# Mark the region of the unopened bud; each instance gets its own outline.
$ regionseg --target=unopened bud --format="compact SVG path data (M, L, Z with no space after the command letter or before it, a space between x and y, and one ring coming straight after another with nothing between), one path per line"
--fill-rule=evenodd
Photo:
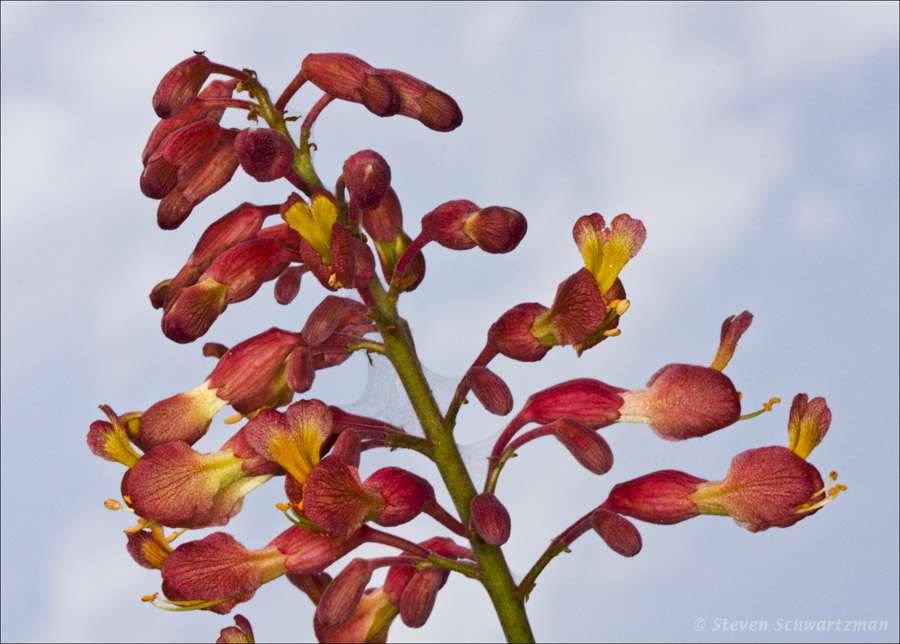
M383 77L379 71L364 61L352 55L340 53L308 54L302 64L302 70L308 80L324 91L339 99L363 104L370 111L379 116L390 116L397 113L401 106L401 100L397 89Z
M175 116L187 107L196 97L211 72L212 66L209 60L205 56L198 54L179 63L164 76L153 96L153 108L159 117L165 119Z
M542 345L539 340L531 331L536 319L548 311L547 307L538 303L522 303L505 312L490 328L488 332L488 343L502 355L519 361L532 362L541 360L552 347Z
M315 614L323 624L332 626L341 624L348 619L359 602L372 575L372 568L368 561L360 558L355 558L333 579L322 595Z
M469 218L480 210L473 202L466 200L454 200L442 204L424 216L421 221L422 229L429 239L436 242L445 247L455 250L466 250L474 247L477 243L463 230Z
M385 501L386 505L380 512L375 520L379 525L390 527L403 524L418 516L425 508L435 500L434 490L429 482L423 478L397 467L386 467L377 471L367 478L364 484L366 488L377 491Z
M465 233L485 252L497 254L506 253L514 250L527 232L527 223L522 213L513 209L497 206L492 206L481 210L467 220L464 226Z
M346 160L343 166L343 179L350 193L351 199L357 203L362 210L372 210L378 207L390 187L391 173L389 165L381 155L372 150L363 150L352 155Z
M267 182L282 178L290 169L294 160L294 150L289 140L280 132L271 128L248 128L241 131L235 139L234 146L238 161L246 173L258 181Z
M607 442L596 431L589 428L568 418L562 418L551 424L557 439L566 447L579 463L594 474L601 475L609 471L613 464L613 454Z
M640 534L635 526L629 521L623 517L606 509L599 508L591 516L591 522L594 529L614 552L626 557L632 557L639 553L642 547L642 542Z
M509 539L511 528L510 516L506 508L494 494L489 492L484 492L475 496L470 505L472 525L488 545L500 546L506 543Z
M502 416L510 413L513 407L513 398L508 386L499 376L484 366L472 366L466 374L466 382L485 409L491 413Z
M419 120L427 127L436 131L447 132L456 129L463 122L463 115L456 101L447 94L416 78L400 71L388 69L380 70L385 79L393 85L399 93L401 104L399 114Z
M393 242L401 232L403 222L401 205L395 191L389 186L383 197L375 208L368 209L364 208L362 213L361 222L366 233L376 242Z

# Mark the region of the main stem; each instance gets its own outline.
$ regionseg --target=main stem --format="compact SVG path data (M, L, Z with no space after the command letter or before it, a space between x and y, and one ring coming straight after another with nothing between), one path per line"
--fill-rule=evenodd
M445 426L445 422L418 360L406 322L398 314L395 303L387 294L376 277L370 285L370 291L375 302L378 316L376 320L386 349L386 355L395 368L425 433L433 445L434 459L462 522L468 525L470 516L470 505L476 491L452 434L452 426ZM487 544L477 534L471 533L470 542L481 573L481 581L490 597L508 642L534 642L523 600L519 595L501 549Z

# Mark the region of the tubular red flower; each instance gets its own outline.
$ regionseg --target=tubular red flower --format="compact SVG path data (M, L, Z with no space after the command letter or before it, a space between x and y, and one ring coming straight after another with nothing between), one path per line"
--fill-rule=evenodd
M650 379L645 390L630 391L620 394L625 403L621 408L620 422L649 423L655 433L666 440L682 440L706 435L736 422L740 414L740 397L729 378L716 369L684 364L670 364L661 369Z
M699 478L676 470L664 470L651 473L614 486L607 499L600 507L647 522L661 524L674 524L696 516L698 512L697 505L690 497L706 479Z
M591 429L598 429L616 422L620 417L620 409L623 405L625 390L593 379L581 378L558 384L531 395L517 416L517 420L522 425L532 422L543 424L551 423L561 418L566 417Z
M559 286L551 309L536 317L534 323L530 329L530 334L540 339L543 345L574 345L585 341L604 321L608 313L606 303L597 289L593 277L585 268L580 270L562 282Z
M441 132L449 132L460 126L463 120L463 115L456 101L447 94L416 78L400 71L389 69L380 69L382 76L395 87L399 94L401 102L401 106L398 113L405 116L417 119L430 129Z
M230 448L211 454L198 453L185 443L177 441L162 444L150 449L133 467L127 482L128 493L136 513L146 519L171 527L200 528L227 524L241 509L244 496L269 479L272 475L252 476L242 467L242 459L235 457Z
M823 498L824 485L818 470L802 458L785 447L772 446L763 448L748 450L735 457L724 480L700 484L691 498L697 505L699 512L705 514L729 515L741 526L752 532L758 532L773 527L787 527L816 511L798 513L802 508Z

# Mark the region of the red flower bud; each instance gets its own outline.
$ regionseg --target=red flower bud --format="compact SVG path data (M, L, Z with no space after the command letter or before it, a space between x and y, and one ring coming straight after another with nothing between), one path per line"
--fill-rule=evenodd
M402 105L397 89L382 76L380 72L364 61L352 55L339 53L327 53L325 54L309 54L304 58L301 68L307 79L324 91L339 99L354 102L361 103L374 114L384 117L396 114Z
M490 328L488 332L488 344L504 356L517 360L529 362L540 361L552 347L542 345L537 337L532 334L531 330L537 318L548 311L547 307L536 303L523 303L514 307L502 315Z
M340 571L322 595L316 610L316 617L325 625L333 626L341 624L349 618L358 604L372 576L373 570L367 559L355 558Z
M382 156L373 150L363 150L352 155L346 160L343 166L343 178L352 199L362 210L372 210L378 207L390 187L391 174L390 167Z
M188 217L194 206L221 188L230 181L238 166L238 162L233 149L233 141L237 131L227 129L226 133L196 172L182 181L162 199L158 207L157 218L159 227L166 230L177 228Z
M363 208L361 222L364 229L374 242L393 242L402 231L402 208L395 191L389 185L382 198L374 208Z
M203 85L212 71L212 66L210 62L205 56L198 54L179 63L168 72L160 82L153 96L153 107L158 116L164 119L176 116L194 101Z
M213 150L221 138L223 130L214 119L203 118L178 129L167 136L148 159L140 178L140 186L144 195L153 199L161 199L175 188L177 184L196 172Z
M288 266L279 276L276 281L274 289L274 295L277 302L282 305L290 304L298 295L301 284L301 279L303 274L309 270L303 266Z
M485 542L494 546L500 546L506 543L509 539L511 528L510 516L506 508L494 494L489 492L484 492L475 496L470 505L472 525Z
M527 223L522 213L510 208L491 206L477 212L467 220L463 228L464 232L474 241L477 246L486 252L497 254L506 253L514 250L527 232Z
M427 127L436 131L445 132L452 131L461 125L463 118L462 112L454 99L445 93L418 79L403 72L389 69L380 70L385 79L393 85L399 93L401 104L399 114L419 120Z
M415 573L405 587L399 599L400 616L404 624L411 628L418 628L424 625L433 609L437 593L445 583L449 574L449 570L431 567L427 567Z
M469 217L477 213L480 209L473 202L466 200L454 200L442 204L422 217L421 223L423 232L433 241L437 241L441 245L454 250L466 250L474 247L477 243L463 230Z
M435 500L434 490L428 481L412 473L396 467L385 467L372 474L364 483L367 488L378 492L386 504L379 512L375 521L379 525L389 527L403 524L413 519Z
M607 442L595 431L568 418L562 418L550 424L556 438L566 447L579 463L594 474L601 475L609 471L613 464L613 454Z
M201 100L210 99L230 98L238 82L235 78L227 80L215 80L209 83L200 93L197 100L193 102L177 116L161 120L154 128L142 153L142 163L146 165L149 158L167 136L171 133L191 123L204 118L209 118L219 124L226 108L210 106L215 104L215 100Z
M591 523L594 529L614 552L626 557L632 557L639 553L642 547L642 542L640 534L637 529L630 521L619 515L603 508L598 508L591 516Z
M267 182L282 178L291 168L294 161L294 149L289 140L279 131L269 128L248 128L241 131L235 139L234 146L238 161L246 173L258 181Z
M466 382L485 409L491 413L502 416L511 412L513 405L513 397L506 383L498 376L486 367L482 366L472 366L466 374Z

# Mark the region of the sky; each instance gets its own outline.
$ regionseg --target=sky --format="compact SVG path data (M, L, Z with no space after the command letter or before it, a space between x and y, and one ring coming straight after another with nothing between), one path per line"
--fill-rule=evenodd
M439 398L447 395L481 349L488 326L517 302L551 302L558 283L581 266L570 228L580 215L628 213L645 222L648 241L622 274L631 304L617 337L577 358L570 348L555 349L539 364L497 359L491 367L510 384L518 408L531 392L583 376L638 390L665 363L710 364L724 318L749 309L755 318L727 370L750 411L774 395L785 401L772 412L700 439L669 444L640 424L603 429L615 455L615 467L601 478L586 472L556 443L530 443L504 471L496 492L512 515L512 538L504 549L515 575L522 577L553 536L604 499L612 485L658 469L678 469L712 480L722 478L736 453L785 442L789 402L797 392L826 397L833 416L831 430L809 460L823 472L837 470L848 491L825 509L792 527L751 534L726 517L699 517L674 526L639 524L643 552L625 560L588 533L544 571L527 605L535 636L542 641L898 641L898 627L898 146L898 3L823 3L28 3L2 3L2 388L2 641L213 641L231 618L202 612L167 614L138 600L159 588L159 575L134 565L124 548L128 515L103 509L103 500L118 495L121 467L92 456L84 440L103 403L124 414L199 385L212 367L196 345L177 345L165 339L146 296L154 284L179 270L204 227L242 201L280 203L291 189L285 183L257 184L243 175L199 206L177 232L156 228L155 204L139 192L140 153L156 120L150 99L162 74L197 49L218 63L255 70L274 96L293 78L307 52L349 52L378 67L402 69L453 95L465 114L460 129L441 135L408 118L379 119L358 105L333 103L314 128L317 171L331 185L348 155L371 147L388 159L409 234L416 235L420 216L450 198L513 207L525 214L530 229L517 251L505 256L428 247L426 281L400 302ZM502 633L481 588L453 575L420 631L394 623L390 641L501 641ZM356 355L341 367L320 373L308 396L405 421L408 416L387 370ZM230 307L204 338L232 345L273 325L298 331L325 291L306 279L294 304L281 308L266 285L254 299ZM312 604L281 578L238 607L263 641L312 641ZM257 489L226 529L251 549L262 546L287 526L275 508L280 485ZM503 422L472 404L461 411L457 438L475 473ZM416 455L366 452L361 473L395 463L435 480L435 471ZM418 541L436 534L438 526L423 517L396 532ZM218 419L197 448L214 452L230 434ZM304 87L289 106L302 114L319 95ZM246 128L240 114L228 114L223 124ZM875 630L840 631L858 621Z

